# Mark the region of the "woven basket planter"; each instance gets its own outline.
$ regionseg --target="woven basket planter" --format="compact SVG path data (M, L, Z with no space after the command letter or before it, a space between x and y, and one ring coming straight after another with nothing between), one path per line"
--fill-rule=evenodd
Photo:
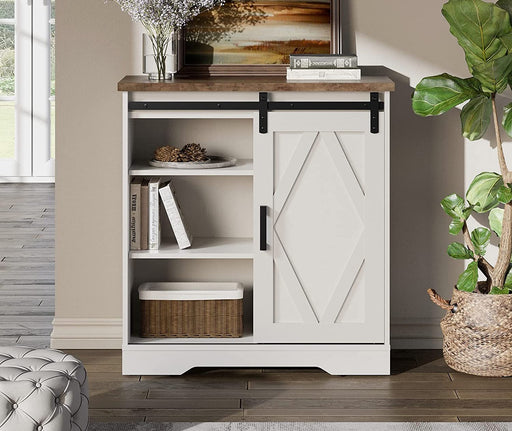
M475 293L470 293L454 289L451 302L446 301L450 308L445 316L441 321L441 327L443 334L443 354L447 365L456 370L464 373L483 376L512 376L512 295L487 295Z

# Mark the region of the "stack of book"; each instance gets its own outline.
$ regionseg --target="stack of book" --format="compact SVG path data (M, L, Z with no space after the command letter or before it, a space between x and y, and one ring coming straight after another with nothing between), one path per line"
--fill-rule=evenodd
M178 203L172 180L162 182L160 178L155 177L147 179L140 177L135 177L130 184L130 250L155 250L159 249L161 236L160 223L160 205L162 203L177 241L178 246L181 250L190 247L192 243L192 236L186 226L181 209Z
M361 71L357 66L357 56L351 55L350 56L333 54L327 55L306 54L304 55L290 55L290 66L287 70L287 79L301 81L327 81L350 80L361 80Z

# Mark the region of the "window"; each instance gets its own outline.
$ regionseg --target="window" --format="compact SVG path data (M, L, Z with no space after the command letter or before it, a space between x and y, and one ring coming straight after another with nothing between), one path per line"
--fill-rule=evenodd
M49 178L54 177L55 137L55 1L44 1L30 2L14 0L0 0L0 181L25 177Z

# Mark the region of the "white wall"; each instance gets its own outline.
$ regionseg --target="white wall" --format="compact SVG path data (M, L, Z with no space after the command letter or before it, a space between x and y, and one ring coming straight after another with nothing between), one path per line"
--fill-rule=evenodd
M80 336L104 339L103 346L119 345L121 306L121 259L120 242L121 238L120 219L121 197L119 192L121 185L121 97L116 88L117 81L125 74L138 71L132 65L132 24L128 16L120 12L118 5L100 0L65 0L56 2L57 89L56 148L56 260L56 316L52 344L58 347L81 347L82 341L73 342Z
M56 322L52 343L57 347L119 346L121 307L120 214L121 101L116 89L116 82L128 73L140 73L140 30L115 4L97 0L57 1L57 166L56 199L57 211ZM391 141L392 145L391 171L391 238L392 334L394 347L440 347L439 318L443 315L428 299L425 290L431 286L448 297L462 266L445 255L446 246L454 239L447 234L448 219L439 207L439 200L453 192L464 194L464 143L460 133L459 113L455 111L436 118L419 118L412 113L410 99L413 88L423 76L445 72L467 77L463 55L441 14L442 0L343 0L343 38L345 52L356 52L361 64L371 66L366 72L388 74L396 83L396 90L392 97ZM494 161L488 142L483 141L470 147L469 154L476 147L480 152L479 159ZM466 155L466 163L474 166L474 159Z

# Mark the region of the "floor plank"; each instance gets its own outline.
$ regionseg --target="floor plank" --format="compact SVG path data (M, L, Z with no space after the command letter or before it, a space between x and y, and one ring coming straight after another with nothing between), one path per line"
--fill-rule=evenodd
M54 184L0 184L0 340L5 338L5 345L16 338L16 343L34 347L48 347L50 341L51 323L54 313L55 276L54 272L55 260L54 237L55 233L54 210ZM44 316L44 321L39 320Z
M346 390L325 390L320 392L313 390L243 390L225 389L183 390L177 391L166 389L150 389L147 399L163 399L191 397L197 396L206 397L227 397L231 396L243 399L277 399L298 400L302 399L331 400L345 399L360 400L393 399L400 399L404 400L419 399L423 400L458 399L455 391L449 390L434 390L430 391L418 390L360 390L356 389Z

